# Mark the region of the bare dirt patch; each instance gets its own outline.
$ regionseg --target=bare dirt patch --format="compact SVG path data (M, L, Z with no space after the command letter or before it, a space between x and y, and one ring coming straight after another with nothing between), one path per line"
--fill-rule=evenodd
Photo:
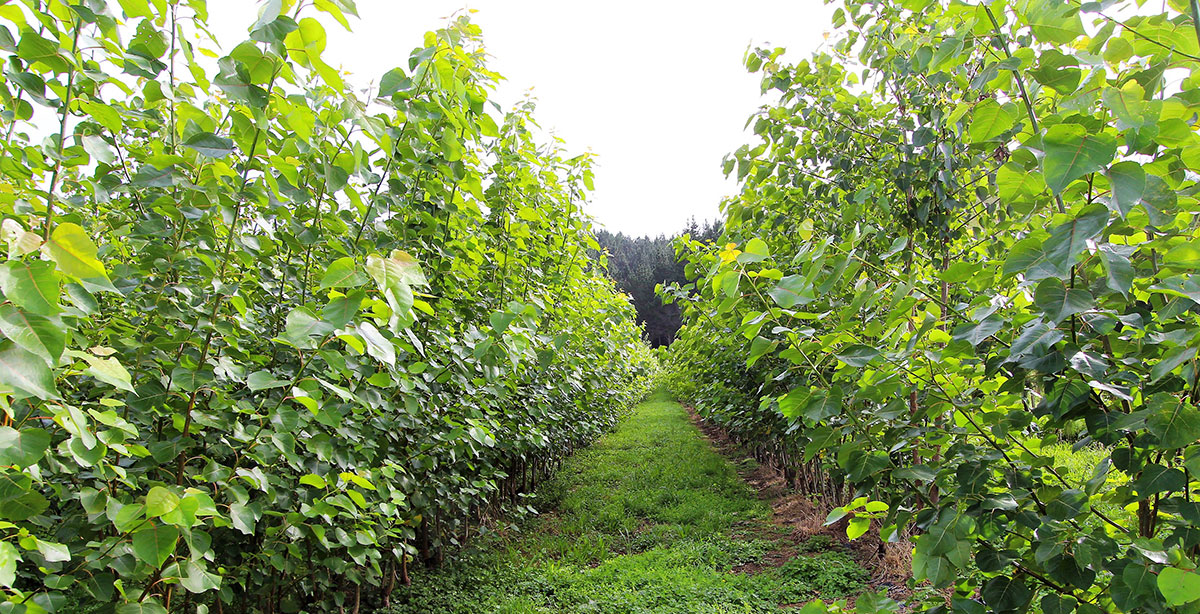
M768 463L759 463L721 429L703 420L692 406L685 406L691 420L702 432L716 451L731 461L742 478L772 510L770 523L747 522L745 529L756 537L773 543L774 547L758 561L741 565L733 570L739 573L756 573L781 566L798 556L803 556L811 552L810 539L828 544L828 548L848 551L858 563L873 574L869 587L874 590L885 588L893 599L904 600L911 592L907 587L911 574L911 542L885 543L880 539L877 527L858 539L851 541L846 538L845 521L826 526L825 519L831 510L829 505L818 503L806 493L794 491L788 483L781 468Z

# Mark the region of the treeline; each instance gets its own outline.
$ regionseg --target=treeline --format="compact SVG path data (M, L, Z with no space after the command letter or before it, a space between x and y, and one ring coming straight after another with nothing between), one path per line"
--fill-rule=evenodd
M662 235L655 237L633 237L600 229L596 231L596 238L607 257L608 271L620 290L630 295L637 314L637 322L644 326L645 336L653 347L667 346L674 340L681 323L680 309L676 304L666 304L654 293L657 285L680 284L686 282L684 264L677 259L674 244L676 238L686 235L693 240L703 243L714 241L722 234L720 221L699 222L693 217L680 233L672 236Z

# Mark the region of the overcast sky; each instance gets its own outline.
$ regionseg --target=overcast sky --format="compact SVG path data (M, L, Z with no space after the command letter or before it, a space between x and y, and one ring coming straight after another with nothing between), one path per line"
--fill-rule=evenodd
M440 27L443 18L465 7L477 9L471 19L482 27L485 45L493 58L489 66L509 79L498 91L495 100L508 109L530 89L538 101L536 117L541 125L565 140L570 153L591 151L597 155L596 190L587 209L606 228L636 235L670 233L680 229L689 217L716 218L721 197L736 192L735 183L725 180L720 168L722 157L751 138L743 126L760 103L758 76L747 73L740 63L748 44L786 47L793 58L805 57L823 43L832 11L820 0L744 0L718 3L668 0L485 0L467 3L463 0L356 0L360 18L351 22L351 34L322 14L329 38L325 61L352 73L351 82L360 86L375 80L392 67L405 64L410 51L421 44L423 32ZM257 14L258 3L245 0L210 0L210 25L227 50L240 41Z

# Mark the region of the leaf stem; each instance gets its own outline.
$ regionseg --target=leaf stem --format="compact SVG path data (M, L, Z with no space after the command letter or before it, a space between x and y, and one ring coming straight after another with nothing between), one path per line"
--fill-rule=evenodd
M1022 77L1015 68L1011 71L1016 82L1031 124L1032 131L1036 134L1040 133L1039 124ZM1006 57L1010 59L1013 57L1006 39L997 20L990 7L984 3L983 7L993 25L997 40L1001 45ZM1055 201L1059 213L1065 213L1065 207L1061 195L1055 194Z

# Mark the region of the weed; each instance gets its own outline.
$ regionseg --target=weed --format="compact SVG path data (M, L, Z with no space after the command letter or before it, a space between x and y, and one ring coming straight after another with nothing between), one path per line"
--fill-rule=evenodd
M802 553L814 553L829 550L835 547L835 542L831 536L824 534L819 534L811 537L799 544L798 551Z
M825 598L838 597L861 590L869 578L869 572L857 564L848 554L838 551L826 551L813 555L796 557L772 572L779 582L777 597L780 602L791 603L806 601L818 597Z

